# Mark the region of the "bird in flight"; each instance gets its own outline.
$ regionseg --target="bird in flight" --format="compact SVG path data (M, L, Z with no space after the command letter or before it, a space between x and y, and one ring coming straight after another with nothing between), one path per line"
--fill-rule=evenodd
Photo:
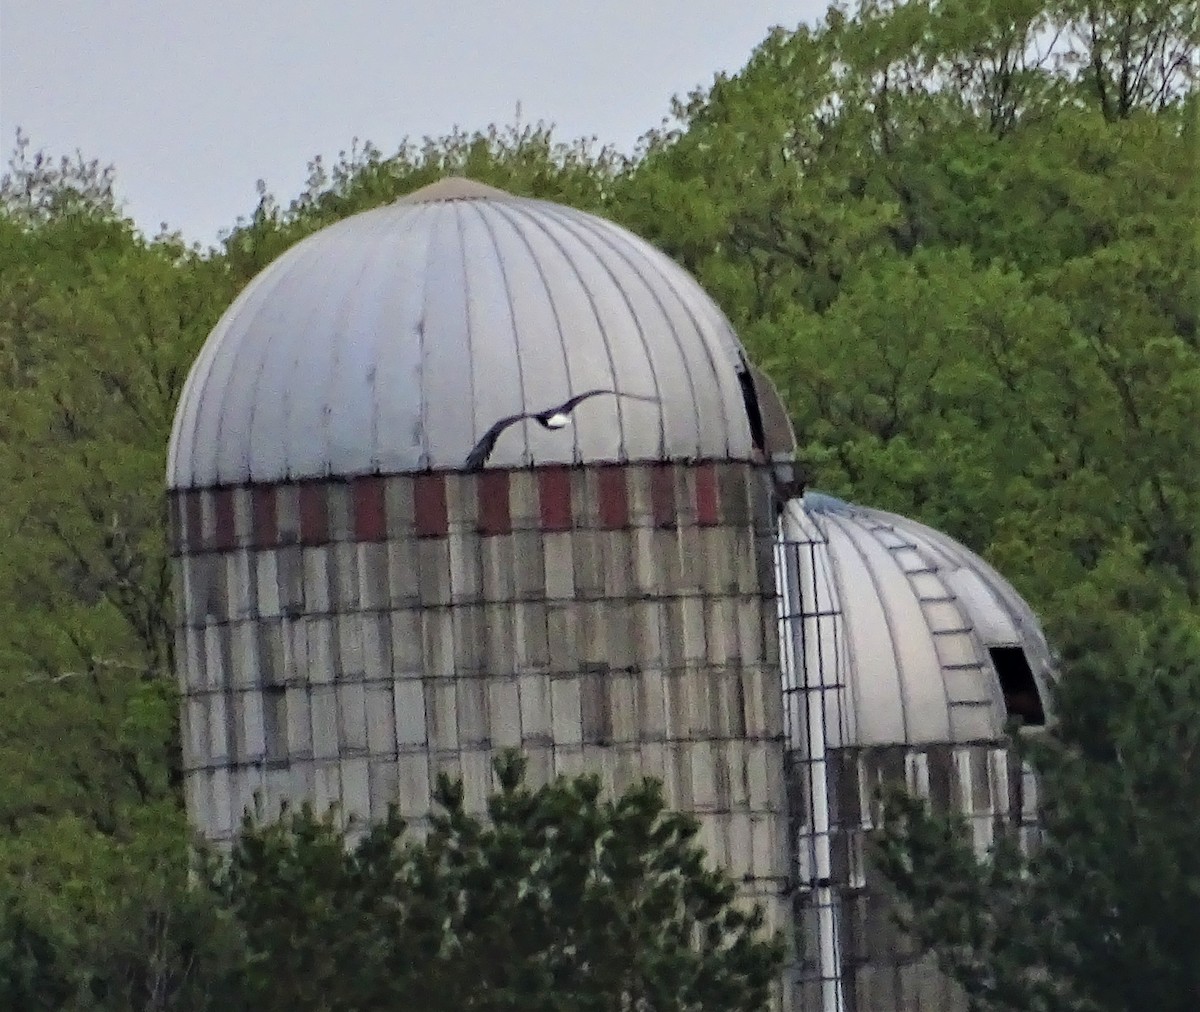
M480 439L467 456L465 466L467 471L475 471L483 467L495 446L500 435L510 426L524 419L532 419L547 430L556 430L566 427L571 421L569 415L579 403L598 395L607 394L634 400L657 403L660 398L642 395L623 393L609 389L593 389L570 398L560 405L541 412L525 412L504 417L495 422Z

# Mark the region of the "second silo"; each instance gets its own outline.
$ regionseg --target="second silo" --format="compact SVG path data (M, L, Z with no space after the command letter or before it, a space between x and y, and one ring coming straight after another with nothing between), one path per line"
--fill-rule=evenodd
M966 820L978 856L984 859L997 833L1020 833L1025 844L1036 834L1036 785L1012 747L1011 722L1018 719L1026 728L1046 725L1051 655L1034 614L1007 581L978 556L947 536L906 518L811 492L788 503L782 515L778 554L781 597L780 619L790 813L796 868L796 907L801 936L800 1007L825 1012L956 1012L970 1006L963 992L938 970L933 958L897 929L891 900L869 859L868 837L882 816L876 789L885 784L900 784Z

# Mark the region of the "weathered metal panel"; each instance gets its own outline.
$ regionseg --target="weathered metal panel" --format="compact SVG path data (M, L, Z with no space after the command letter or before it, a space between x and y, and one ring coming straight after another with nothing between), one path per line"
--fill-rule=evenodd
M337 686L338 719L338 733L340 752L343 757L349 754L358 754L367 752L368 743L365 686L360 682L343 682Z
M190 770L206 766L212 761L211 746L208 724L209 709L205 697L192 695L184 699L181 714L181 740L183 769Z
M552 736L555 744L572 745L579 745L584 741L580 677L576 675L551 678L551 689Z
M498 749L519 747L521 743L521 718L519 680L513 677L490 677L487 681L491 744Z
M424 670L427 675L433 677L447 677L453 675L455 650L454 631L454 616L452 610L447 608L425 609L418 613L422 632L421 641Z
M486 813L487 800L493 789L492 764L492 754L490 749L465 749L460 756L464 794L464 804L467 811L476 814Z
M332 760L338 758L340 753L338 735L339 712L336 687L332 685L317 685L312 687L309 697L312 734L313 755L316 760Z
M332 548L328 546L306 547L301 550L303 570L303 605L308 614L329 613L332 609L332 587L330 556Z
M336 651L336 634L334 618L324 615L304 618L300 624L304 632L305 650L302 677L313 684L329 683L334 680L337 668Z
M518 680L522 741L527 746L532 742L549 743L553 740L552 723L551 678L546 674L530 674L521 676Z
M386 756L395 754L398 746L395 710L397 689L420 684L409 680L394 686L390 681L368 682L364 689L364 702L366 722L367 750L373 756ZM423 728L423 718L420 723Z
M460 745L465 749L473 749L490 744L490 717L488 707L487 680L483 677L460 677L455 678L457 690L457 700L456 704Z
M603 386L657 397L658 403L599 397L579 406L576 426L562 434L519 423L501 437L492 456L496 465L634 459L750 457L750 434L737 377L743 354L724 316L688 275L651 247L609 222L543 202L507 198L389 206L339 222L297 244L252 281L218 323L188 376L169 447L168 482L175 488L460 466L470 446L498 418L524 410L545 410L572 394Z
M359 617L362 634L361 652L362 656L362 676L369 681L391 678L392 673L392 655L389 619L387 613L375 612L368 612Z
M347 820L351 823L365 823L371 816L368 764L367 758L351 758L343 757L340 763L340 802Z
M312 720L310 711L311 703L308 686L297 685L285 687L286 730L287 750L290 759L311 758L313 753Z
M398 774L395 786L396 799L401 815L418 818L428 815L431 810L431 790L433 782L430 773L430 758L424 751L414 753L401 753L396 760L396 767Z
M423 637L422 613L415 609L392 610L389 617L392 666L392 672L396 678L413 677L420 677L424 672Z
M209 745L208 763L219 766L229 762L232 758L230 724L231 716L226 692L214 692L202 697L206 702L208 713L207 726Z
M433 750L456 750L460 747L456 690L455 681L449 678L425 680L426 722L429 746Z

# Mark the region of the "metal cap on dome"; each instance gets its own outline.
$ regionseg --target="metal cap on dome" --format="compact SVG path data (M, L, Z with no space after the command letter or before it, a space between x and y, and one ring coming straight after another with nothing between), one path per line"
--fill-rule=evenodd
M431 203L446 201L491 199L509 200L514 199L513 195L505 191L464 177L448 176L418 189L398 199L395 204L408 204Z
M1003 737L1009 719L1017 715L1030 724L1046 723L1049 713L1048 689L1055 675L1050 652L1036 616L1007 580L976 554L948 536L906 517L845 502L816 491L788 503L783 516L785 540L803 546L799 553L806 609L818 616L826 639L806 655L806 663L823 665L828 682L846 686L849 704L830 745L918 745L996 741Z
M607 220L550 202L517 197L469 180L452 178L436 182L391 205L352 216L300 241L253 279L218 322L190 371L176 414L168 456L168 485L174 489L371 474L464 469L470 451L496 422L509 416L542 413L590 390L613 391L588 398L571 411L568 425L551 430L529 417L518 420L500 434L486 464L492 468L564 463L676 460L753 460L754 449L741 377L746 368L744 352L724 314L687 273L651 245Z

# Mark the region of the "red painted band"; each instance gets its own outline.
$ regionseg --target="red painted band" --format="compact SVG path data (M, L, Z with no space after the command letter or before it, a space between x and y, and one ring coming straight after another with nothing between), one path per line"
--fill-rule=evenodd
M387 526L383 478L376 476L367 476L354 479L351 485L351 492L353 505L354 540L368 542L383 541L387 539Z
M537 474L540 520L541 529L545 531L569 531L573 525L570 473L566 467L539 468Z
M483 471L478 475L476 487L477 495L479 532L484 535L496 535L512 533L510 493L510 476L508 471Z
M598 469L597 484L600 526L607 530L621 529L629 526L629 507L627 487L626 471L623 466L606 466Z
M414 483L414 518L417 537L429 538L446 536L448 532L448 513L445 478L443 474L435 472L416 476Z
M323 544L329 541L328 503L326 496L327 482L304 482L299 484L300 539L302 545L310 546Z
M233 497L233 490L230 486L213 489L212 495L214 518L214 526L212 547L218 551L230 551L236 547L235 515Z

